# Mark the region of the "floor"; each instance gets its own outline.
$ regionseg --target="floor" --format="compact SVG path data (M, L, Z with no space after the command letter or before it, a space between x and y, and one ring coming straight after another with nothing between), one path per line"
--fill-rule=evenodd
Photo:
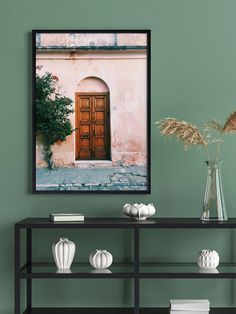
M120 166L116 167L102 167L96 168L92 167L88 168L60 168L52 170L41 168L36 169L36 190L51 191L55 190L56 191L106 191L145 191L147 188L147 182L146 167L142 166Z

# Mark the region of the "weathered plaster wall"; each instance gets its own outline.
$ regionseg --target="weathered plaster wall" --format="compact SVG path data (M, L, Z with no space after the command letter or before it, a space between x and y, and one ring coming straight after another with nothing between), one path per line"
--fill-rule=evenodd
M115 46L113 45L122 46L146 46L147 42L146 34L134 33L130 34L124 34L120 33L116 34L112 33L105 33L101 34L97 33L96 34L90 33L85 34L81 33L80 34L74 33L61 33L55 34L41 33L38 38L37 44L42 47L55 46L62 46L67 47L80 46Z
M147 150L146 152L147 120L146 118L147 108L146 74L147 68L146 50L137 52L128 51L124 52L86 52L80 53L58 52L37 52L37 65L43 65L41 73L48 71L58 76L61 90L65 96L69 97L74 101L76 92L81 91L83 87L79 85L85 78L93 76L99 78L105 82L109 88L110 96L111 158L114 163L121 162L125 164L136 164L141 165L146 163ZM75 159L75 132L72 135L68 136L66 142L60 143L56 143L53 147L54 158L56 166L73 166ZM37 166L46 166L43 160L42 145L37 140L36 154ZM71 116L71 123L75 128L75 112ZM94 92L98 91L99 86L94 86Z

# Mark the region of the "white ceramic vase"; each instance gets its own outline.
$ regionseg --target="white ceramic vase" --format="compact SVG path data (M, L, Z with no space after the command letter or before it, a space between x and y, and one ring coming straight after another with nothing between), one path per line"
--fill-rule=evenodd
M70 241L66 238L60 238L60 240L52 245L52 251L54 259L56 265L59 270L66 270L70 269L72 263L74 258L76 247L74 242Z
M108 269L94 269L90 272L93 274L111 274L112 272Z
M111 253L105 250L100 249L99 251L97 248L97 250L91 253L89 259L89 261L92 267L99 270L106 269L110 267L113 261L113 258Z
M126 204L124 205L123 210L124 214L136 220L145 220L149 217L155 214L156 210L153 204L149 203L151 204L146 205L142 203L140 204L134 203L136 204Z
M203 274L218 274L219 272L216 268L214 269L203 269L199 267L198 272L198 273Z
M197 263L200 268L204 270L211 270L216 269L219 264L219 257L218 253L214 250L204 250L200 251L197 257Z

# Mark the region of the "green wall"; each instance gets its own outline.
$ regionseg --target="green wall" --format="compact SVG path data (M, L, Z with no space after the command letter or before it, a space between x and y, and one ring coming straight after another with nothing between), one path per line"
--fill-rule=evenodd
M127 202L153 202L158 209L156 217L200 217L205 177L204 152L200 150L184 152L180 144L159 137L154 125L155 120L168 116L173 116L199 123L214 118L224 120L226 116L236 108L236 42L235 38L236 24L236 1L232 0L69 0L0 0L0 65L1 91L0 104L1 108L0 201L0 314L13 314L13 223L27 216L47 216L52 210L65 211L82 210L86 216L111 217L122 217L122 205ZM152 143L152 195L31 195L31 52L30 31L35 28L56 29L80 29L143 28L152 30L152 115L151 119ZM142 235L143 250L142 254L152 258L160 256L165 260L187 258L193 261L198 250L207 247L217 248L225 260L233 257L233 232L220 232L204 233L191 230L187 232L148 232ZM207 281L196 281L180 280L167 282L149 281L142 281L141 294L142 304L147 306L164 305L170 297L209 297L214 305L233 305L235 289L233 282L225 280ZM100 288L100 282L81 281L76 289L77 303L84 305L131 305L132 299L131 282L116 281L102 282L108 288L102 292ZM77 234L79 246L78 250L81 260L96 246L109 248L117 256L122 256L124 251L128 257L132 248L129 244L132 235L128 233L115 233L109 238L105 231L98 234L90 232ZM223 179L227 209L229 217L235 217L236 137L227 137L223 150ZM39 281L34 286L35 304L50 304L52 295L60 298L59 305L73 304L75 300L69 286L76 283L61 282L61 287L56 290L50 289L51 283ZM50 253L50 246L55 237L48 233L36 237L36 246L43 254ZM162 245L166 238L167 244ZM35 249L35 255L39 254Z

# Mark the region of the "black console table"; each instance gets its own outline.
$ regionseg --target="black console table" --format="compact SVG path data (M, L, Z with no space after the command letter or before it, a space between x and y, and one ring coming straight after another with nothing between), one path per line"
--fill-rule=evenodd
M20 294L21 294L20 288L21 280L26 280L26 301L27 307L22 314L88 314L92 313L105 314L168 314L168 308L139 308L139 281L143 278L236 278L236 263L221 263L219 267L219 273L198 273L196 263L166 263L163 268L163 263L142 263L139 258L139 239L140 229L236 229L236 218L230 219L226 222L202 222L196 218L160 218L137 222L127 218L88 218L83 222L51 222L46 218L27 218L15 224L15 314L21 314ZM72 273L57 273L53 263L41 263L32 261L32 229L97 229L129 229L133 230L134 251L133 256L133 261L128 263L118 263L114 262L110 268L113 273L91 273L87 264L83 263L74 263ZM45 308L34 308L32 305L32 280L37 279L45 279L47 278L105 278L109 279L118 278L131 278L134 282L134 304L132 308ZM20 257L21 253L21 231L26 229L26 264L22 265ZM211 314L236 314L236 308L211 308Z

